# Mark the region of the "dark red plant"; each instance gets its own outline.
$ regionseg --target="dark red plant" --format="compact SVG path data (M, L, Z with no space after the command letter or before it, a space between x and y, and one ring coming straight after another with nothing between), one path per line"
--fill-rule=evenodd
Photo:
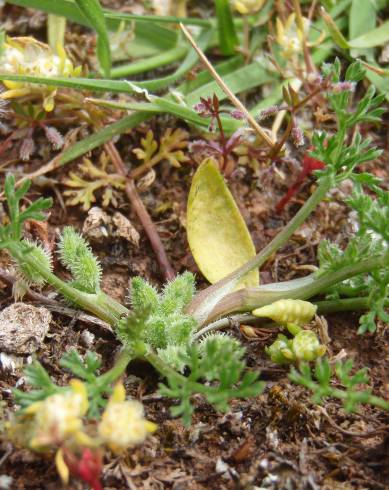
M325 167L325 163L312 157L306 154L303 159L302 165L302 169L294 184L291 185L283 197L277 204L275 209L278 214L284 209L286 205L298 192L304 183L311 174L316 170L320 170Z
M77 456L68 449L64 449L64 460L69 469L70 474L91 486L89 487L94 490L103 490L100 480L102 469L102 457L100 452L92 450L88 448L84 448L80 456Z
M235 131L231 137L227 138L224 131L220 115L227 114L236 119L244 119L244 115L240 111L223 109L220 108L220 101L215 93L212 97L200 97L200 102L194 106L194 110L202 117L206 118L210 118L210 130L213 131L216 122L220 135L219 141L214 141L196 140L191 145L191 151L205 156L213 156L221 158L221 169L226 174L231 173L232 169L227 167L230 156L234 148L240 144L242 136L241 130Z

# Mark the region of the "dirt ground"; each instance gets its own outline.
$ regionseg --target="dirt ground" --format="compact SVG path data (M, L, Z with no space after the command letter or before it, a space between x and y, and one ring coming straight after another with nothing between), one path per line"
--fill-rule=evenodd
M214 489L335 490L368 489L377 490L389 488L389 415L377 409L365 407L356 414L347 414L337 400L330 400L322 407L313 404L306 389L292 384L287 378L288 369L274 365L265 354L264 349L276 336L274 329L261 329L255 339L246 339L240 327L232 328L247 348L248 366L263 372L261 377L267 384L263 394L254 399L233 401L229 414L219 414L201 398L196 399L196 410L192 426L188 429L169 415L169 402L157 395L158 376L147 364L135 363L129 367L125 380L127 391L145 405L147 418L158 423L158 431L142 446L119 458L108 454L104 460L103 483L105 489L158 489L191 490ZM243 166L238 166L227 180L252 235L257 250L261 249L293 215L311 191L312 179L281 215L275 214L274 205L286 190L290 174L298 171L282 164L279 172L266 168L254 170ZM196 272L199 288L206 285L191 256L185 236L185 207L190 181L195 169L195 161L190 161L178 170L164 163L156 167L157 179L141 196L158 229L168 256L176 272L188 270ZM261 283L290 279L306 274L303 265L314 264L317 244L325 237L343 243L352 224L352 218L343 202L343 191L339 190L320 206L288 244L266 263L261 272ZM161 286L162 280L154 254L138 220L123 194L116 208L128 218L140 233L139 247L120 238L91 241L103 267L103 289L115 298L124 301L130 276L140 275ZM358 314L326 315L331 350L334 355L343 350L354 359L356 367L368 366L374 393L384 398L389 396L389 328L381 323L374 334L357 335ZM65 384L71 376L58 365L61 354L74 347L82 354L93 347L102 357L104 368L109 368L120 345L113 334L98 325L54 312L49 334L36 356L59 384ZM58 489L60 483L52 458L13 448L7 441L0 444L0 474L13 477L12 489ZM51 196L55 199L48 226L49 237L54 239L62 227L70 224L81 230L87 214L77 207L62 207L60 198L64 189L61 182L70 169L76 169L79 159L50 175L54 181L44 187L34 184L31 195ZM17 8L8 6L3 8L1 21L9 24L12 35L41 35L46 16L37 12L31 18ZM134 157L131 151L150 126L157 134L167 127L176 127L177 120L161 116L121 137L117 145L126 164L132 166ZM21 168L17 158L17 144L1 157L1 169L29 172L46 162L51 156L41 152ZM14 407L10 389L18 382L23 386L21 369L8 370L2 365L0 369L1 397L5 406ZM3 283L0 300L2 308L13 302L11 287ZM371 171L381 177L388 177L384 155ZM388 141L386 124L375 137L379 146L385 148ZM101 148L89 155L92 160L100 158ZM10 265L3 253L1 259L2 269ZM69 488L82 489L81 483L73 482ZM41 294L53 293L47 288Z

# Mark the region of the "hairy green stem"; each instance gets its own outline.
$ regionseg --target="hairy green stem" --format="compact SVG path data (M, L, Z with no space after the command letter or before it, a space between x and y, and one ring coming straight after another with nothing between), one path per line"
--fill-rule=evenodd
M318 314L324 314L338 312L365 310L369 308L369 297L365 296L363 297L359 297L343 299L338 299L314 302L318 307ZM384 307L389 307L389 298L384 301Z
M105 373L103 375L99 376L98 381L99 385L104 386L112 383L118 379L125 371L129 363L136 357L137 357L133 350L129 348L124 348L120 354L113 367Z
M9 244L7 248L14 259L20 264L25 264L34 270L59 292L68 299L79 306L83 309L92 313L101 319L114 326L120 317L129 313L128 309L123 306L112 298L108 297L105 293L101 292L94 294L85 293L74 288L59 278L45 267L43 264L36 260L23 248L22 244L18 242L14 242Z

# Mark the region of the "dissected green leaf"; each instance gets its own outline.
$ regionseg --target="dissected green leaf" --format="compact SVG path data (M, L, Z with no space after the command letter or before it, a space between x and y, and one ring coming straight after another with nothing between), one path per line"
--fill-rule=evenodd
M187 232L189 245L195 260L202 273L211 283L215 283L244 264L255 255L255 248L248 230L235 201L213 159L206 159L194 175L188 199L187 216ZM255 270L248 273L238 284L238 288L245 286L256 286L259 282L259 271Z

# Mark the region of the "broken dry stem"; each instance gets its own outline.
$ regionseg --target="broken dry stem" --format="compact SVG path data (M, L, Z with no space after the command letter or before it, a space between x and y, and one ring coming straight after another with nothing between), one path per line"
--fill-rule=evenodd
M133 179L129 178L127 174L127 170L122 159L113 142L109 142L104 145L112 160L117 172L122 176L126 178L125 190L126 194L148 237L152 247L156 255L161 270L166 281L172 280L175 276L175 273L170 263L159 235L157 230L146 208L141 199L134 183Z
M212 76L216 82L236 108L243 113L247 121L260 138L271 148L273 149L274 143L263 128L259 125L255 119L246 108L223 81L211 64L206 56L198 46L189 32L183 24L179 24L183 32Z

